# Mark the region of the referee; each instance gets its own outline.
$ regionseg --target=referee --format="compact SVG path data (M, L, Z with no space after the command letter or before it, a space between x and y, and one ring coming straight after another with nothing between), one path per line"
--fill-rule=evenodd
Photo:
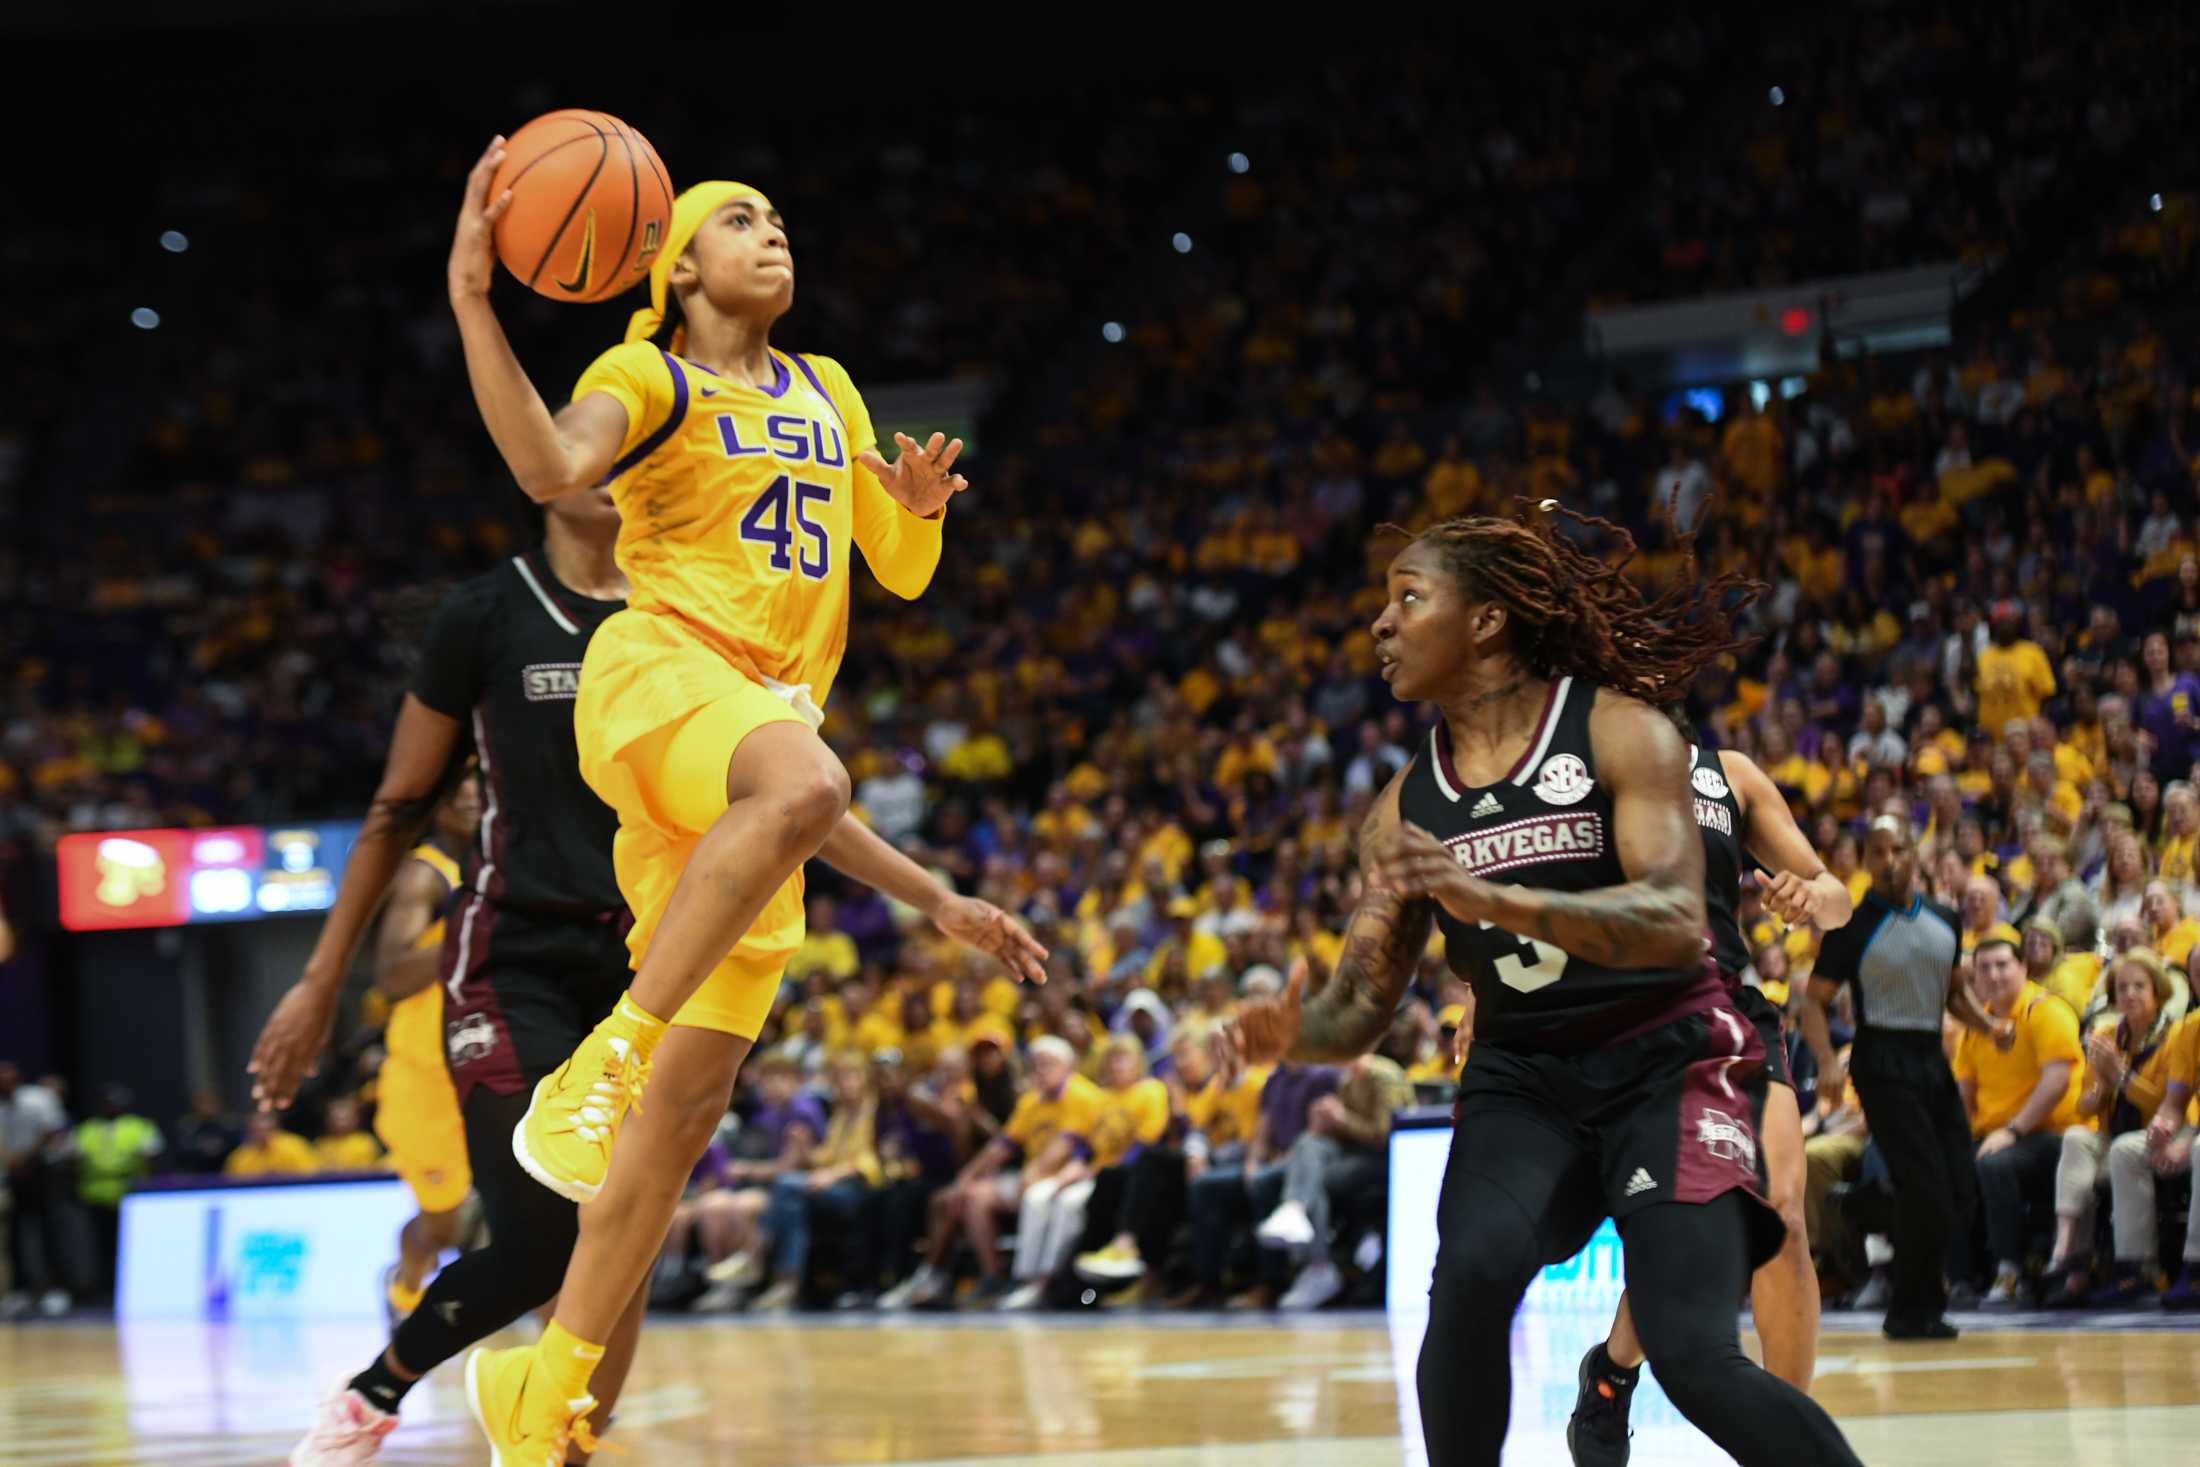
M1942 1012L2006 1045L2012 1036L1988 1017L1954 973L1959 951L1959 918L1916 891L1917 839L1910 820L1893 814L1876 817L1866 834L1865 861L1873 886L1849 924L1825 935L1799 1019L1823 1076L1838 1089L1839 1072L1828 1029L1826 1007L1843 984L1854 984L1856 1031L1849 1073L1894 1185L1892 1296L1883 1331L1891 1339L1951 1339L1958 1331L1945 1320L1944 1265L1952 1237L1967 1224L1979 1194L1967 1114L1942 1046Z

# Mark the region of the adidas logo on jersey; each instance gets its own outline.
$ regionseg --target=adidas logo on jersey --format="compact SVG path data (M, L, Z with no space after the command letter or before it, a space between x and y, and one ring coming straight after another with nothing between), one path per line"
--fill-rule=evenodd
M1626 1185L1623 1195L1630 1198L1655 1189L1658 1185L1645 1169L1638 1167Z
M1470 811L1470 818L1479 819L1502 814L1502 805L1493 792L1486 792Z

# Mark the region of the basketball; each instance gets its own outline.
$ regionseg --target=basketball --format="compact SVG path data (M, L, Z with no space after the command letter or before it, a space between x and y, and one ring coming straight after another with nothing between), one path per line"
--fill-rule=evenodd
M667 229L675 190L652 145L631 126L603 112L567 108L535 118L512 135L488 193L492 201L509 188L513 201L495 226L495 248L504 266L527 287L551 299L584 303L604 301L643 281Z

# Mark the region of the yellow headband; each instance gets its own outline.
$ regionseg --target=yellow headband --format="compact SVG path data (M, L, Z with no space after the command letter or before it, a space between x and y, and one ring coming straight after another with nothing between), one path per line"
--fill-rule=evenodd
M685 252L698 228L714 211L735 198L754 197L764 212L773 207L761 191L737 182L713 181L693 185L675 200L666 237L649 270L650 305L632 313L624 338L628 342L652 339L663 324L668 304L670 275L675 262ZM677 332L672 347L676 352L682 345Z

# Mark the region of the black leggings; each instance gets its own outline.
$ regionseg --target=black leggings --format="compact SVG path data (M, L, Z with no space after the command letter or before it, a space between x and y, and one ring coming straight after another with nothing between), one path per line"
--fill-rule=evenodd
M481 1199L490 1235L489 1245L459 1258L434 1276L417 1308L399 1325L392 1339L393 1356L408 1373L423 1374L552 1298L558 1292L578 1235L578 1207L540 1185L522 1170L512 1153L512 1136L530 1101L528 1090L504 1097L476 1084L464 1105L463 1113L474 1188Z
M1581 1246L1605 1210L1594 1158L1555 1122L1504 1111L1477 1110L1457 1131L1439 1205L1439 1248L1417 1381L1424 1436L1430 1467L1495 1467L1499 1462L1511 1407L1510 1333L1513 1316L1529 1284L1545 1263ZM1752 1363L1739 1347L1738 1307L1748 1280L1748 1198L1730 1191L1706 1204L1667 1203L1642 1208L1621 1227L1633 1313L1650 1366L1679 1411L1744 1467L1862 1467L1830 1419L1810 1398Z

